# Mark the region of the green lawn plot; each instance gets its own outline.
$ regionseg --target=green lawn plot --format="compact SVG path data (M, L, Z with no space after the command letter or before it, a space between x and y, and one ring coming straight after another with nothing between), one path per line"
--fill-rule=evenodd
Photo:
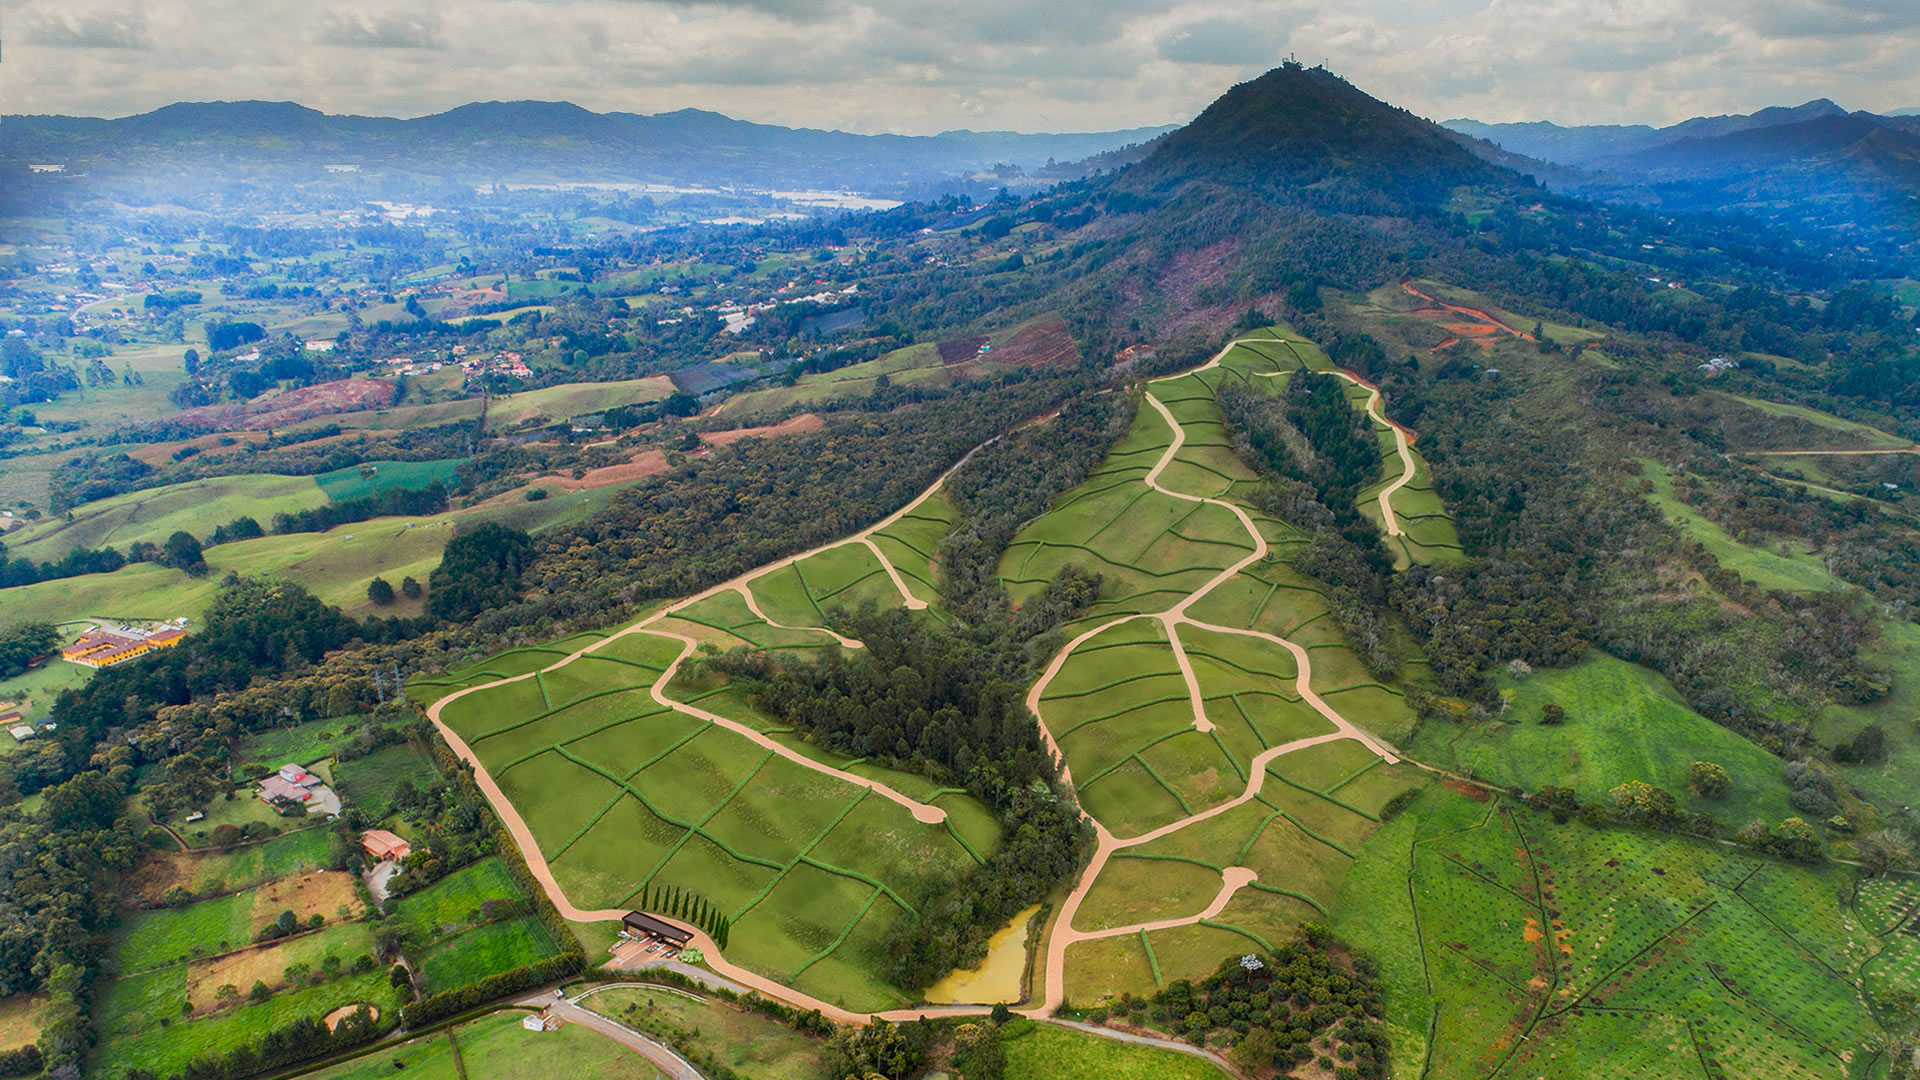
M388 925L398 929L409 943L428 944L440 936L457 934L481 921L483 901L495 898L522 898L524 894L498 858L490 857L468 865L425 887L389 903Z
M802 1034L762 1014L738 1009L672 988L622 987L599 992L586 1000L587 1007L684 1050L696 1049L710 1055L747 1080L799 1080L825 1075L825 1042Z
M926 342L891 351L873 360L828 371L807 374L800 377L798 385L804 386L827 385L859 380L870 380L881 374L893 375L906 371L925 368L938 368L942 366L935 343Z
M311 477L244 474L189 481L97 500L75 508L70 517L49 517L7 535L10 557L24 557L36 562L55 561L74 548L112 546L124 550L135 541L163 544L173 532L184 530L204 540L214 526L247 515L267 526L275 513L300 511L324 505L328 498Z
M1554 825L1548 816L1494 805L1474 825L1424 832L1412 845L1412 895L1435 1009L1427 1076L1479 1076L1508 1066L1527 1076L1701 1076L1704 1060L1735 1076L1844 1076L1876 1029L1849 974L1826 960L1846 947L1845 891L1817 875L1811 883L1773 882L1772 876L1811 873L1704 842L1637 831ZM1636 1016L1653 1040L1619 1040L1606 1022ZM1406 1003L1409 975L1401 962L1391 994ZM1688 1032L1663 1053L1673 1032Z
M1798 592L1846 589L1847 584L1829 572L1818 557L1809 554L1803 543L1793 542L1787 555L1741 543L1719 525L1674 496L1672 472L1656 462L1642 459L1642 472L1655 486L1649 497L1667 518L1676 522L1689 538L1701 544L1723 566L1764 589L1779 589Z
M468 985L495 973L512 970L560 953L537 918L528 916L489 923L467 931L426 950L417 957L411 957L424 977L426 992L431 993Z
M1192 813L1194 809L1138 755L1162 741L1196 732L1191 698L1157 620L1133 620L1108 629L1083 643L1067 660L1041 700L1039 712L1063 752L1082 801L1090 813L1121 835L1133 835ZM1232 766L1223 755L1216 765L1230 771Z
M441 777L430 753L418 743L406 742L381 748L370 754L334 765L334 786L345 801L376 817L383 817L390 811L394 794L402 783L409 784L416 790L424 790Z
M307 1074L313 1080L385 1080L396 1075L403 1075L409 1080L462 1080L448 1035L444 1030L401 1042L383 1044L360 1057Z
M301 1018L321 1017L339 1007L366 1002L380 1009L383 1025L395 1014L394 997L384 970L278 993L263 1003L243 1005L185 1018L180 1007L185 1001L185 965L177 965L149 975L103 981L98 990L94 1018L101 1035L90 1074L117 1079L136 1067L161 1076L174 1075L197 1058L225 1054L242 1046L257 1044L270 1032ZM175 984L165 983L166 976L175 976Z
M350 747L374 725L362 723L357 716L306 721L282 727L267 728L249 733L241 740L234 757L236 774L242 777L264 775L290 763L305 765L327 758L339 756L344 750L351 755Z
M1227 1075L1207 1060L1171 1050L1129 1043L1048 1024L1028 1024L1015 1020L1018 1025L1005 1040L1006 1077L1024 1080L1219 1080Z
M835 645L834 639L822 631L803 627L820 625L819 616L797 623L786 623L770 612L768 616L784 624L775 626L755 615L740 592L728 590L683 608L655 625L662 631L687 635L724 651L743 646L765 649L810 649Z
M54 703L62 691L77 688L85 684L94 669L82 665L49 660L39 666L28 670L16 678L0 680L0 701L9 701L23 706L23 717L32 724L48 721ZM75 636L90 623L83 621L58 627L65 634ZM0 755L9 752L20 744L10 739L0 740Z
M939 578L939 550L951 523L952 508L943 493L936 493L892 524L871 537L887 559L901 575L916 598L931 604L940 601Z
M77 619L105 621L164 620L184 615L194 619L204 612L219 589L220 575L212 574L197 578L152 562L127 566L110 574L91 574L0 590L0 623Z
M462 1080L551 1080L554 1076L587 1080L657 1080L662 1075L645 1057L600 1033L579 1025L564 1025L554 1032L533 1033L521 1026L522 1012L502 1011L457 1027L453 1032Z
M199 809L206 816L190 824L183 819L192 809L184 807L172 817L163 821L192 848L211 846L214 832L221 824L243 828L250 825L266 827L270 832L281 833L301 830L322 825L324 818L310 818L303 814L283 816L272 806L260 800L252 780L210 801Z
M330 500L337 502L374 496L390 490L415 490L427 488L436 482L451 486L464 457L425 461L372 461L316 475L313 479Z
M365 595L369 583L377 575L397 587L407 575L425 584L454 533L452 518L444 516L436 518L380 518L337 526L324 532L262 537L206 549L207 563L217 572L230 572L247 576L284 578L300 584L324 602L358 616L419 614L423 601L398 598L390 606L375 608Z
M177 908L128 913L110 937L110 952L115 970L130 975L197 956L210 955L240 946L253 940L255 893L246 891L197 902Z
M117 375L130 366L141 376L142 385L130 386L121 383L63 391L55 402L35 403L31 408L41 422L79 422L95 433L156 420L177 410L168 395L185 381L183 358L187 346L180 344L115 345L113 355L102 359ZM69 363L78 366L77 358Z
M1503 686L1514 691L1508 711L1479 725L1438 721L1422 725L1410 751L1422 760L1530 792L1549 785L1573 788L1582 802L1603 799L1614 786L1638 779L1673 793L1690 812L1706 812L1735 827L1760 817L1772 822L1797 813L1789 804L1777 757L1691 710L1660 674L1594 650L1572 668L1539 670L1517 683L1503 676ZM1727 797L1703 800L1687 790L1688 769L1695 760L1724 765L1733 781ZM1566 722L1552 726L1538 723L1544 704L1558 704L1568 712Z

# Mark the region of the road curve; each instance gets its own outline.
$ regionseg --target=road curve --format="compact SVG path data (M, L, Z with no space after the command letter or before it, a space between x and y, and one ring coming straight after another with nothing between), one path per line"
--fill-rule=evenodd
M1118 616L1074 637L1053 659L1029 692L1026 703L1036 717L1041 717L1044 692L1076 649L1100 633L1136 618L1156 618L1167 627L1170 645L1187 684L1198 731L1210 730L1196 677L1177 633L1181 624L1215 632L1255 637L1286 648L1296 664L1295 688L1298 695L1333 725L1335 730L1268 748L1252 759L1246 790L1235 798L1135 837L1119 839L1099 821L1086 814L1096 835L1096 847L1090 863L1061 906L1048 934L1044 999L1026 1014L1036 1016L1051 1014L1065 999L1066 950L1078 942L1128 933L1189 925L1220 914L1237 891L1255 878L1249 867L1228 867L1223 875L1223 888L1206 910L1196 915L1125 927L1083 931L1072 924L1086 895L1115 852L1151 842L1231 810L1258 797L1264 785L1267 765L1281 756L1308 747L1341 740L1356 740L1391 764L1400 760L1393 748L1354 725L1324 701L1311 686L1312 666L1308 650L1279 636L1256 630L1222 627L1191 618L1186 610L1216 587L1269 556L1269 546L1246 511L1234 503L1167 489L1158 479L1186 442L1184 429L1168 408L1149 391L1144 398L1172 428L1172 440L1143 480L1152 490L1186 501L1211 503L1230 510L1251 539L1253 550L1165 611ZM1043 719L1039 728L1049 750L1061 761L1063 781L1072 783L1065 756ZM1196 371L1216 367L1237 340ZM1411 461L1405 459L1407 476L1411 476Z
M1215 632L1258 637L1287 649L1296 662L1295 690L1336 729L1269 748L1253 758L1247 789L1237 798L1123 841L1089 816L1097 841L1091 862L1053 920L1047 944L1045 988L1042 1000L1020 1013L1038 1019L1049 1017L1063 1003L1066 948L1082 940L1187 925L1221 914L1236 893L1255 878L1250 868L1228 867L1222 889L1200 914L1136 926L1087 932L1074 930L1072 921L1091 886L1116 850L1145 844L1243 805L1260 794L1268 763L1290 752L1334 741L1355 739L1391 763L1400 760L1391 747L1347 721L1311 689L1311 658L1305 649L1274 634L1212 625L1187 616L1187 609L1216 587L1268 556L1270 548L1247 513L1234 503L1164 488L1158 478L1185 443L1184 427L1150 391L1144 396L1173 429L1173 440L1144 480L1156 491L1184 501L1213 503L1230 511L1248 533L1253 550L1165 611L1118 616L1076 636L1055 657L1027 695L1027 706L1039 718L1044 691L1077 648L1101 632L1136 618L1156 618L1164 625L1190 691L1198 729L1207 723L1195 676L1176 631L1183 624ZM697 646L697 640L653 625L727 590L741 593L756 616L764 618L748 586L751 581L832 548L858 543L871 548L910 607L924 607L871 538L932 497L952 474L997 437L969 452L913 501L861 533L768 564L679 601L540 670L553 671L626 635L643 633L681 641L683 650L650 689L654 700L682 712L725 726L804 766L854 783L905 806L923 823L944 821L945 810L911 799L885 785L823 765L725 717L667 698L663 690ZM465 741L440 718L444 707L471 693L534 677L533 671L452 692L429 705L426 713L454 753L472 767L475 781L493 805L537 881L564 919L584 922L620 920L625 909L580 909L563 893L526 822ZM711 938L697 927L667 919L688 932L713 972L762 994L819 1013L839 1024L862 1024L877 1018L903 1022L920 1016L984 1014L986 1005L938 1006L859 1013L819 1000L727 961ZM1413 475L1406 433L1377 412L1379 396L1375 388L1368 411L1395 428L1405 467L1402 482ZM1272 337L1233 340L1203 366L1169 379L1217 367L1228 352L1244 342L1272 342ZM1065 757L1043 721L1039 734L1061 764L1063 781L1073 783ZM1111 1037L1157 1045L1164 1043L1082 1025L1068 1025ZM852 648L860 644L823 629L806 627L829 635Z

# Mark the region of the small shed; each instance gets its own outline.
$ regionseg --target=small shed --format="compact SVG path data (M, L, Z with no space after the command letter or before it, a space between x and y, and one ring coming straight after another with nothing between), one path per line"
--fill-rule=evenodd
M654 937L663 939L683 946L690 941L692 936L690 932L663 920L639 911L630 911L622 919L624 929L640 937Z
M37 733L31 725L25 724L17 724L7 729L17 742L25 742L35 737Z

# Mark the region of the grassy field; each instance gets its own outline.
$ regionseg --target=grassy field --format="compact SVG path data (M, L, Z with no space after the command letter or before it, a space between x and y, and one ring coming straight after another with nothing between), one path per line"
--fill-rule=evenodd
M422 791L439 778L438 770L426 750L414 743L405 743L381 748L366 756L335 764L335 786L344 800L377 818L386 817L395 791L403 781Z
M711 1056L747 1080L825 1080L825 1044L819 1039L802 1034L761 1014L737 1009L723 1003L696 999L671 989L620 988L603 991L586 1000L586 1006L685 1052Z
M1789 804L1778 757L1692 711L1659 674L1595 651L1573 668L1537 671L1516 684L1509 675L1501 684L1512 691L1508 712L1479 725L1428 721L1409 750L1423 760L1496 783L1532 791L1546 785L1571 786L1583 802L1603 798L1612 787L1636 779L1674 793L1689 812L1708 812L1735 828L1759 817L1773 822L1796 813ZM1687 771L1695 760L1724 765L1734 782L1727 797L1707 801L1687 791ZM1567 711L1567 721L1554 727L1538 723L1544 704L1558 704Z
M1655 462L1642 461L1643 473L1653 482L1654 490L1649 496L1662 513L1678 524L1688 537L1703 545L1720 564L1765 589L1779 589L1798 592L1847 589L1846 583L1831 574L1818 557L1810 554L1797 540L1784 552L1749 546L1729 535L1726 530L1674 496L1672 474Z
M278 993L265 1002L226 1008L211 1013L186 1016L186 965L177 965L150 975L104 981L98 989L94 1018L102 1036L89 1075L116 1078L137 1067L164 1076L173 1074L200 1057L224 1054L245 1045L256 1044L271 1031L301 1017L320 1017L342 1006L366 1002L380 1009L383 1020L396 1014L395 1000L384 969Z
M587 1080L657 1080L661 1075L645 1058L601 1034L576 1025L563 1025L557 1032L531 1033L520 1026L521 1012L504 1011L457 1027L453 1033L464 1080L551 1080L557 1076Z
M415 959L425 983L425 992L430 993L467 985L495 973L509 970L556 955L560 952L536 918L524 917L482 925L427 950Z
M0 623L38 618L161 619L184 615L196 619L204 613L225 573L290 579L352 615L418 615L424 602L401 599L380 609L368 602L365 589L373 577L380 575L396 586L407 575L425 583L455 529L489 521L533 531L586 517L607 503L620 488L611 487L564 494L530 504L522 501L427 517L380 518L338 526L325 532L269 536L205 549L210 572L199 578L153 564L134 564L110 574L95 574L0 590Z
M247 515L268 527L274 514L310 509L326 504L327 495L312 477L243 474L183 482L117 496L85 504L74 509L68 517L48 518L9 534L7 541L10 557L25 557L37 562L57 560L73 548L112 546L123 551L136 540L162 544L173 532L184 530L205 541L215 526Z
M194 853L175 851L155 851L144 856L134 874L128 890L146 904L157 905L169 887L178 884L195 896L210 896L247 888L278 878L287 877L325 865L330 851L325 830L309 829L276 837L267 841L219 853Z
M459 468L467 459L457 458L414 462L372 461L317 475L313 479L330 500L337 502L377 495L388 490L423 489L436 482L451 485Z
M1130 1044L1053 1025L1015 1021L1004 1043L1007 1061L1007 1078L1025 1080L1224 1080L1226 1074L1212 1063L1180 1052Z

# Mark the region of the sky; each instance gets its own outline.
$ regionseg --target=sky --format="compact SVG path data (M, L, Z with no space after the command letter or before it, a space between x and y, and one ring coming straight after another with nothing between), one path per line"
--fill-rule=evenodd
M1920 104L1920 0L786 0L0 0L0 111L121 116L181 100L293 100L328 112L418 116L477 100L569 100L595 110L651 113L695 106L761 122L865 132L930 133L951 128L1086 131L1185 122L1232 84L1254 77L1289 55L1331 68L1375 96L1432 118L1654 124L1828 97L1848 108L1887 111Z

